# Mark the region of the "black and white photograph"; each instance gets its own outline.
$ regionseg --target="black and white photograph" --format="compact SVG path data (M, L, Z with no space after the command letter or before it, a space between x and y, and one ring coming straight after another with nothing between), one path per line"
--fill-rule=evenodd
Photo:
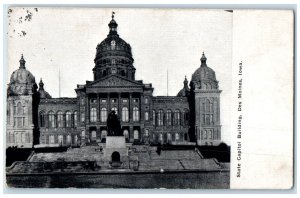
M11 7L8 9L9 81L7 87L6 175L8 187L37 188L172 188L181 189L188 188L222 189L230 187L230 130L231 58L232 10L181 10L119 9Z

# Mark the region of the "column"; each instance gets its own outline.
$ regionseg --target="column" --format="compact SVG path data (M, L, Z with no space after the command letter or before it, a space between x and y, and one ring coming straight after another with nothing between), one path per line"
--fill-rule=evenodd
M89 110L90 112L89 98L87 94L86 99L86 114L85 112L86 116L85 114L86 118L85 120L87 125L88 123L89 125L89 119L90 113Z
M132 93L129 93L129 121L131 124L132 120Z
M97 122L100 122L100 109L101 111L100 106L100 98L98 93L97 95L97 101L98 107L96 111L97 111Z
M121 95L122 94L118 93L118 116L120 120L121 118Z
M110 93L107 93L107 106L108 110L107 108L107 113L109 114L111 110L110 103Z

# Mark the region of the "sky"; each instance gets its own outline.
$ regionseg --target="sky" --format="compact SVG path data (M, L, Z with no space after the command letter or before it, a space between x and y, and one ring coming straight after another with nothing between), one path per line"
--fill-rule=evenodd
M200 60L203 50L207 58L207 63L215 72L221 91L221 112L222 138L227 144L230 140L230 121L232 86L232 13L222 10L186 9L145 9L139 8L133 9L117 8L33 8L11 7L7 18L8 28L8 47L7 84L12 72L18 68L21 54L23 54L26 61L26 68L35 76L37 84L42 77L44 83L44 87L52 97L59 97L59 69L61 80L61 97L76 97L75 89L78 84L85 84L85 80L93 80L93 68L97 44L106 38L109 31L108 24L111 19L111 12L115 12L115 19L118 24L118 35L131 45L136 71L136 79L153 84L155 97L166 95L175 96L183 86L185 74L189 82L193 73L200 65ZM167 88L167 70L169 79Z

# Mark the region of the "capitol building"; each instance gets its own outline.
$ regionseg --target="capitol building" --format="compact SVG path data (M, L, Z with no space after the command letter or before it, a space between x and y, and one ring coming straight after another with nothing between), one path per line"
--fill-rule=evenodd
M105 142L108 133L107 124L108 115L114 111L117 115L120 122L122 133L127 143L139 145L162 145L166 144L175 145L219 145L221 141L220 104L220 92L215 72L207 64L207 58L204 53L199 54L199 66L195 66L195 71L189 80L186 76L182 76L182 89L178 91L177 96L153 96L154 88L151 83L145 83L141 80L135 78L136 72L131 46L119 36L117 29L118 25L113 15L108 25L109 31L107 37L96 46L96 55L94 61L95 65L93 69L93 80L75 87L76 97L72 98L66 97L54 98L46 91L47 83L42 81L35 81L34 72L26 70L26 53L20 57L20 67L11 74L7 90L7 103L6 146L11 147L15 146L19 148L75 146L90 145Z

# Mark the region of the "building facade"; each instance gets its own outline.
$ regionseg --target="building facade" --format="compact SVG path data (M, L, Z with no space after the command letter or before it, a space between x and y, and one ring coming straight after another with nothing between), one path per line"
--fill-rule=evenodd
M153 96L153 89L152 84L147 84L140 80L135 79L136 70L133 65L134 61L131 51L131 46L118 36L117 25L113 15L109 25L109 34L96 48L95 66L93 69L94 79L76 87L76 98L53 98L44 90L44 84L41 79L38 89L34 76L25 68L25 59L21 57L19 69L12 73L7 92L7 146L32 147L37 145L46 147L67 146L80 146L100 142L104 142L107 134L107 116L111 111L115 111L119 118L122 130L127 142L138 144L183 144L216 145L220 143L221 139L220 110L220 92L215 72L205 64L207 60L203 52L201 59L201 66L193 73L190 84L185 77L183 87L176 96Z

